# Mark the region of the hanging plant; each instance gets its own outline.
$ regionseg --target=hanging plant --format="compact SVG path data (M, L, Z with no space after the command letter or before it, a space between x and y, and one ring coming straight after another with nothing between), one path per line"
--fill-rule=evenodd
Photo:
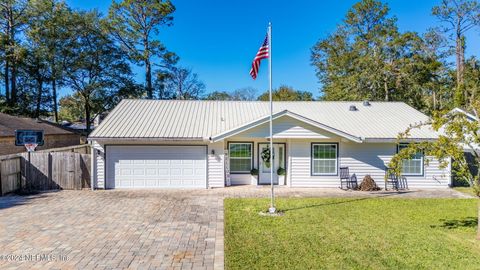
M261 153L261 157L264 163L267 168L270 168L270 165L271 153L269 148L264 148L266 149L263 149Z

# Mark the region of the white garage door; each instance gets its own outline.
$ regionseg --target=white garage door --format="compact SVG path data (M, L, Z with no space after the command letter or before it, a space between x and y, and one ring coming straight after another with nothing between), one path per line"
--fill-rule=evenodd
M107 188L206 188L206 146L107 146Z

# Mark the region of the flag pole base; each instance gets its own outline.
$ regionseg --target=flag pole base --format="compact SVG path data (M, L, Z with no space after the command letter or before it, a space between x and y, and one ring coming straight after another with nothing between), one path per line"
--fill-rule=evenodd
M269 213L272 214L276 212L276 208L274 207L270 207L268 210Z
M259 212L260 217L261 216L270 217L280 217L285 215L285 212L276 210L275 212L265 211L263 211Z

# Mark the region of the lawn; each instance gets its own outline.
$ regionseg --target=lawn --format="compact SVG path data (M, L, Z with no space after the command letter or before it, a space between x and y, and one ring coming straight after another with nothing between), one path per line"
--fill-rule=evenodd
M293 198L278 200L277 207L286 214L280 217L265 217L258 214L261 210L265 210L269 201L262 199L225 199L225 251L227 269L480 269L480 241L475 240L477 221L477 199L376 199L370 198L356 199Z
M454 187L453 189L458 191L469 195L476 196L475 192L474 192L473 188L469 187Z

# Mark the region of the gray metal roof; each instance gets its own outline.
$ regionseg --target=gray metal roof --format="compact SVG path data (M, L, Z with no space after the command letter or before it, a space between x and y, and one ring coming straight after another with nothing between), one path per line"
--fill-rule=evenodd
M123 100L91 134L89 139L114 138L143 138L181 140L207 139L251 123L269 115L269 103L258 101L196 101L174 100ZM410 125L428 120L427 116L402 102L370 102L371 106L365 106L360 102L338 102L317 101L313 102L274 102L274 113L287 111L344 133L364 139L394 139ZM426 139L436 138L437 134L428 128L411 130L411 138ZM349 110L350 105L355 105L358 110L353 112Z

